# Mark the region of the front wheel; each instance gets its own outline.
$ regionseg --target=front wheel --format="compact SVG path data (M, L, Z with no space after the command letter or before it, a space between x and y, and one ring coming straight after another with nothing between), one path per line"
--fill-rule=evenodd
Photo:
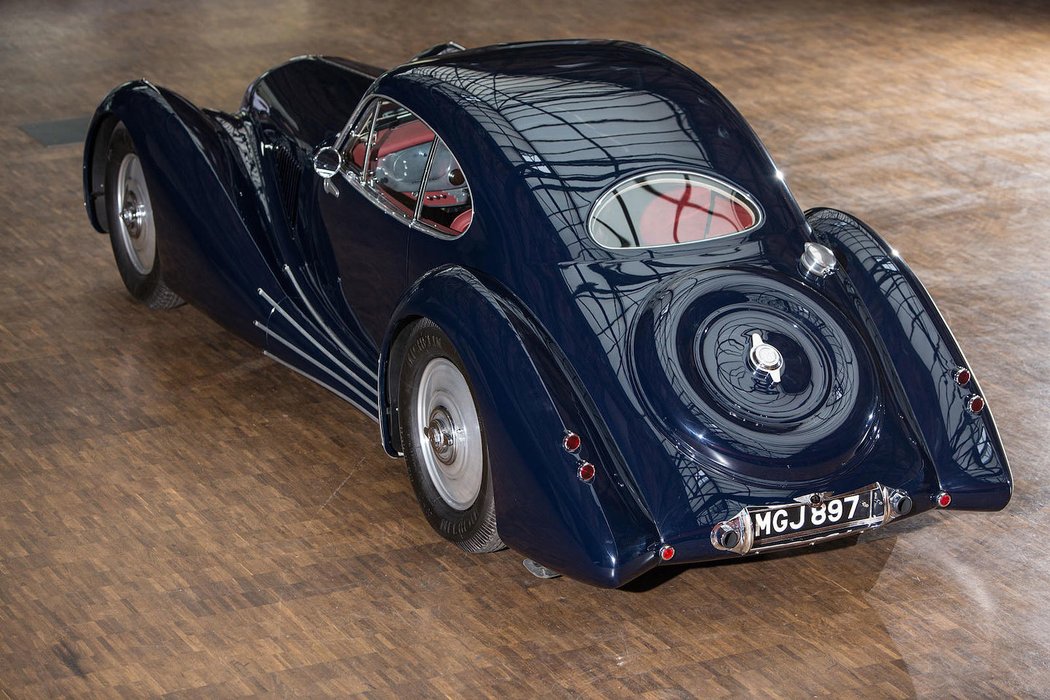
M399 384L400 427L410 479L426 519L439 534L469 552L492 552L504 547L497 531L491 478L482 422L475 403L473 391L459 355L446 335L430 320L422 320L411 329Z
M157 231L158 227L140 160L130 136L123 124L118 124L113 130L107 153L105 187L110 237L116 263L125 286L135 299L154 309L169 309L181 305L184 301L167 287L162 277L160 261L157 251Z

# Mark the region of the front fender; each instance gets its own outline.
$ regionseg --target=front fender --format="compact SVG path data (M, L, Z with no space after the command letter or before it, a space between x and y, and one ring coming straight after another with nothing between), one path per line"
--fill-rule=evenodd
M970 414L965 406L969 396L982 394L975 377L964 387L953 380L953 369L968 366L962 353L930 295L897 253L872 229L847 214L829 209L814 209L805 214L817 240L833 249L842 264L844 284L858 315L867 321L873 338L880 344L884 365L892 369L897 390L933 462L941 489L952 496L951 508L978 510L999 510L1006 506L1012 494L1012 479L1007 460L991 411L987 407L977 415Z
M423 277L409 291L393 317L398 320L384 340L382 357L389 359L398 331L414 318L430 318L448 335L460 354L472 384L485 431L499 533L506 544L550 568L592 584L611 587L620 586L656 564L659 535L610 450L605 448L600 422L582 402L569 397L567 378L553 352L537 357L544 345L533 322L513 301L491 289L463 268L447 267ZM562 446L563 435L569 428L583 436L584 446L578 456L567 453ZM576 476L581 458L597 464L598 473L592 483L585 483ZM381 395L388 396L387 385L398 382L385 359L380 368Z
M260 245L270 227L257 164L252 165L254 144L249 128L235 117L202 111L177 94L143 81L134 81L118 87L108 95L96 111L85 144L84 177L85 201L90 221L97 230L107 230L104 184L108 136L117 122L122 122L130 133L144 170L158 231L158 249L166 285L220 323L261 346L263 339L252 321L265 318L269 308L255 292L261 287L276 299L285 295L275 274L271 252L269 259Z

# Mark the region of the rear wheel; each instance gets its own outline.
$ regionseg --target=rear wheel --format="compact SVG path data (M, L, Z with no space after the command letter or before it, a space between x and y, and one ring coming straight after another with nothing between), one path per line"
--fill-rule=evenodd
M470 383L459 355L446 335L430 320L422 320L409 330L408 348L401 371L399 397L401 435L411 481L424 515L433 528L444 537L469 552L492 552L504 547L497 531L492 488L483 428Z
M168 288L163 280L157 248L157 231L158 227L140 160L130 136L123 124L117 124L112 133L107 153L105 188L110 238L117 266L126 287L135 299L154 309L168 309L181 305L184 301Z

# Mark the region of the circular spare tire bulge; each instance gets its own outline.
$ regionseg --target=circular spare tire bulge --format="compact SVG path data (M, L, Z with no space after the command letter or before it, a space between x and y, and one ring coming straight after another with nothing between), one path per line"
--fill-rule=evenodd
M717 269L676 277L654 294L643 312L635 340L636 373L652 379L638 384L656 412L679 438L706 454L717 453L716 464L738 475L771 482L806 481L822 478L837 470L853 456L880 417L879 402L871 358L859 334L842 314L801 284L765 271ZM767 371L755 364L756 350L776 359L775 371Z

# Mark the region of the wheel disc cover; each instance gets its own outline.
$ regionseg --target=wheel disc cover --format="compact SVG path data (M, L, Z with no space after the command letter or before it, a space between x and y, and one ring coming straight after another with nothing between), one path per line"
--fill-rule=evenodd
M116 185L116 194L117 224L120 242L133 266L139 273L145 275L151 272L154 266L156 250L156 237L153 213L140 161L136 154L128 153L123 158L119 167Z
M453 362L445 358L435 358L426 365L420 377L416 401L416 424L414 428L420 441L422 456L431 482L444 502L456 511L465 511L473 505L480 494L484 468L480 427L476 408L466 379Z

